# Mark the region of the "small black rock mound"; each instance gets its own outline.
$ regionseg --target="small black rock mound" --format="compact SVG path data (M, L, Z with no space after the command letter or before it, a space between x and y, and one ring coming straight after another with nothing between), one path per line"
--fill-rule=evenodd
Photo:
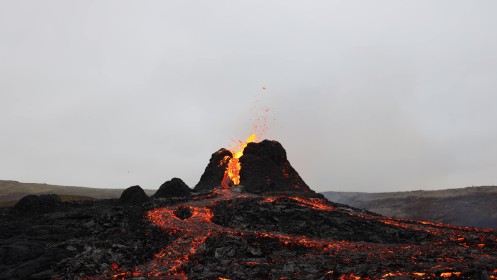
M145 202L149 199L148 197L142 188L138 185L127 188L128 189L124 190L120 198L120 202L126 204L141 204Z
M244 186L246 191L254 193L279 192L290 192L315 194L303 180L297 172L291 165L287 158L286 152L282 145L276 141L265 140L259 143L249 143L244 150L243 155L240 159L241 168L240 175L240 184Z
M45 195L28 195L22 198L15 204L14 209L23 214L39 214L53 212L58 210L62 207L62 202L59 196L54 194L47 194Z
M161 198L182 197L188 197L191 195L191 191L192 191L181 179L177 178L174 178L162 184L155 194L151 197L156 198Z
M211 190L215 188L220 187L224 176L224 173L227 167L229 160L233 157L232 153L228 150L223 148L212 154L210 161L200 179L199 183L195 186L194 191L200 191Z

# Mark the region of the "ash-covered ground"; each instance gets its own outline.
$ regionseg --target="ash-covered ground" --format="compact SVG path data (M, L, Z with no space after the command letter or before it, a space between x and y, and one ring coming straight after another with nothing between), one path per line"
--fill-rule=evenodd
M55 196L30 196L23 199L14 207L0 210L0 279L389 279L434 279L443 278L466 279L497 279L497 232L493 230L454 226L418 221L390 218L344 205L330 202L310 189L291 166L281 145L273 140L248 145L241 159L240 185L227 189L222 187L224 163L229 160L230 152L223 149L215 153L196 187L193 191L178 178L165 182L150 199L138 185L127 189L119 199L81 202L62 202Z

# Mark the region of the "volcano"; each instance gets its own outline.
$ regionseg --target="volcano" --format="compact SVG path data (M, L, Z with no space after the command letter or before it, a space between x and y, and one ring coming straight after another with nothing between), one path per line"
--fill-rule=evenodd
M286 151L280 143L276 141L265 140L259 143L248 143L243 150L243 154L239 158L239 178L236 184L240 184L244 190L250 193L274 193L278 192L295 193L304 193L315 194L303 180L287 159ZM229 188L234 186L236 180L231 180L227 174L229 166L229 162L234 159L234 154L225 149L221 149L211 155L211 159L202 176L199 183L195 187L195 191L212 190L219 187Z
M252 140L240 144L241 149L221 149L214 153L193 192L178 178L165 183L157 194L146 200L138 186L133 186L122 199L66 203L58 202L41 213L35 209L42 206L40 198L24 201L23 206L2 210L1 215L0 278L7 279L219 279L434 279L443 278L466 279L497 279L497 230L463 227L386 217L345 205L331 202L311 190L290 163L285 150L279 142L266 140L258 142ZM39 204L26 205L30 200Z

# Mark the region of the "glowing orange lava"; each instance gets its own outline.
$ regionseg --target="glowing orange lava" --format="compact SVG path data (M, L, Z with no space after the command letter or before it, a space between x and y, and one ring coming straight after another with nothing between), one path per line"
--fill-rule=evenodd
M276 201L278 199L289 199L294 201L300 204L301 206L317 210L330 211L334 210L332 206L327 204L326 200L318 198L307 198L295 197L282 196L278 197L267 197L263 199L262 198L262 202L268 203L272 203Z
M230 150L233 156L234 157L230 158L223 178L222 183L223 188L229 188L239 184L240 182L240 175L241 166L239 160L239 158L243 155L243 151L248 144L248 143L257 142L257 137L255 133L253 133L244 141L246 142L239 141L238 146L237 146Z

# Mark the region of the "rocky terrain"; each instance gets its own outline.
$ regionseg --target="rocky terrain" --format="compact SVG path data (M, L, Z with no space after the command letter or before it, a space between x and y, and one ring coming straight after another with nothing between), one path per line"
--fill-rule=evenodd
M329 200L378 213L387 216L392 216L402 218L431 221L463 226L490 228L497 228L497 186L483 186L479 187L470 187L457 189L453 189L430 191L421 191L378 193L340 192L327 192L323 193Z
M0 279L78 279L85 275L93 275L109 269L113 263L131 264L143 262L151 258L156 249L166 245L169 240L167 236L143 218L144 206L123 205L116 200L107 200L72 202L59 202L49 197L39 195L38 199L32 199L24 204L22 199L14 208L0 210ZM52 202L50 207L46 208L47 202Z
M138 185L126 189L118 199L70 202L62 202L57 195L27 195L13 207L0 209L0 279L267 279L432 279L443 278L466 279L497 279L497 231L386 217L346 205L331 202L309 188L287 160L285 151L278 142L266 141L246 145L247 153L241 157L240 185L224 184L223 162L230 160L230 153L218 158L219 152L214 153L210 162L218 164L209 164L195 190L190 189L181 179L174 178L164 183L151 198Z

